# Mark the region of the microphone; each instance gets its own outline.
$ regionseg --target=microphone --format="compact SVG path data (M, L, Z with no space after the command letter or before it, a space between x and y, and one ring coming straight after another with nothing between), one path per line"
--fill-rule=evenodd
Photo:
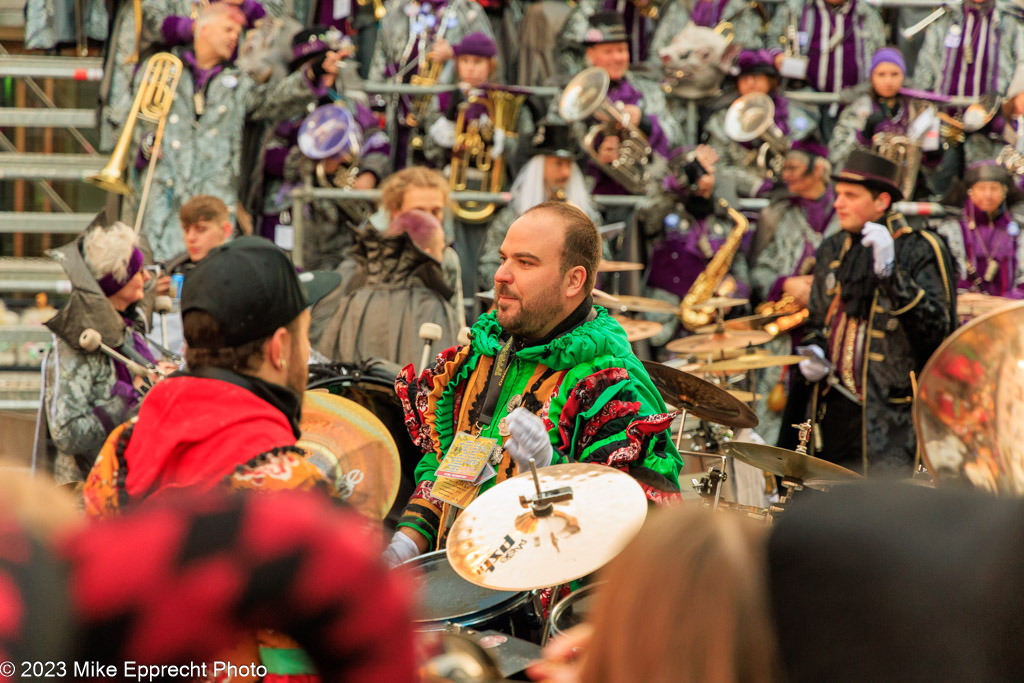
M161 344L166 347L167 343L167 335L166 314L172 311L173 307L173 303L170 297L165 295L161 295L154 298L154 312L159 313L161 317Z
M94 329L90 328L86 328L81 334L79 338L79 345L88 352L92 352L99 350L107 356L124 364L132 374L144 378L148 377L148 372L146 368L106 345L102 343L102 336Z

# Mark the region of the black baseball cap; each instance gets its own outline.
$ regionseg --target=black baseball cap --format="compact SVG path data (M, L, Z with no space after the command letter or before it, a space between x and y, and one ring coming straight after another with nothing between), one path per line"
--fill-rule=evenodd
M268 240L253 236L242 236L214 249L193 268L186 277L181 298L182 315L192 310L203 310L217 320L227 346L234 347L268 337L277 329L288 325L306 308L313 305L341 283L341 275L332 271L314 271L298 274L285 252ZM186 343L195 346L186 336Z

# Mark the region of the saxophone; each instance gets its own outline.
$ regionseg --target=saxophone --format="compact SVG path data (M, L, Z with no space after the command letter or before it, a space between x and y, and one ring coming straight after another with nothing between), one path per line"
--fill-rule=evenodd
M748 219L730 205L723 199L719 199L719 205L726 210L735 225L725 242L716 252L704 270L699 275L681 302L679 314L683 325L689 330L693 331L700 327L708 324L713 314L713 309L700 309L700 305L709 300L724 280L739 249L749 225Z

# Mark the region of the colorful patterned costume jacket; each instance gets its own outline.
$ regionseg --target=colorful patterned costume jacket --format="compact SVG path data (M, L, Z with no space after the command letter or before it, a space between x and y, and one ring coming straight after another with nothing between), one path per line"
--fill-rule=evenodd
M598 463L616 467L633 475L653 502L678 494L678 477L682 461L670 440L669 428L674 416L665 412L665 405L639 360L634 356L621 326L602 308L594 308L597 315L549 341L525 347L517 342L490 426L481 429L480 435L499 439L498 422L507 414L509 398L522 395L522 405L544 418L555 453L552 463L579 462ZM487 380L499 350L508 339L492 312L481 317L474 327L470 345L450 348L437 356L436 363L417 378L411 365L404 368L395 383L406 413L406 423L413 440L426 453L416 470L417 487L399 524L418 530L432 542L436 540L442 503L431 496L437 466L458 432L471 430L481 409ZM480 486L482 491L518 473L508 453L504 451L496 476Z

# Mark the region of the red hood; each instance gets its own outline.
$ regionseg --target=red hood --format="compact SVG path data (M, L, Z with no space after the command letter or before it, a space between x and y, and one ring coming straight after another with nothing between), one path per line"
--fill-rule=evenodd
M191 377L172 377L161 381L145 396L125 457L127 468L126 490L133 499L145 497L167 487L195 486L202 490L214 488L237 466L272 448L296 444L296 440L288 420L280 410L244 388L219 380Z

